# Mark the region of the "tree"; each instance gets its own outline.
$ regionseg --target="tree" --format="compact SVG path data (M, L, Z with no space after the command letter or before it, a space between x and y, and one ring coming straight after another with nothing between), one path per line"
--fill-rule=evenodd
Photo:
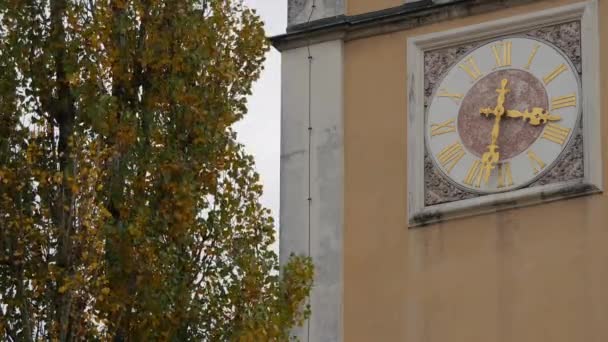
M275 228L269 211L258 204L262 188L251 157L244 152L230 126L246 114L246 98L259 74L268 47L259 17L236 0L3 0L0 5L0 339L11 341L96 341L169 341L286 340L291 327L301 324L308 314L305 303L311 288L312 268L309 258L293 256L279 274L277 256L272 250Z

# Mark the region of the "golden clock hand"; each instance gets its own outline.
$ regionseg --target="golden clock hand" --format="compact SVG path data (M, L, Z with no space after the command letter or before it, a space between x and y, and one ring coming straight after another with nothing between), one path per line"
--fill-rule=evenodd
M487 107L485 108L480 109L480 113L483 115L488 116L494 114L494 109Z
M496 90L498 94L497 105L492 111L490 108L482 108L480 111L481 114L488 116L491 114L495 114L495 122L492 131L492 141L488 148L493 145L496 145L500 130L500 122L502 117L505 113L504 103L506 99L506 94L511 90L506 88L508 83L508 79L502 79L501 84L501 88Z
M522 112L515 110L508 110L506 116L513 118L520 118L530 124L535 126L546 123L550 121L557 121L561 120L561 117L557 115L553 115L541 108L535 107L531 111L527 110Z
M500 124L502 117L505 113L504 103L506 99L506 94L511 91L507 87L508 79L502 79L501 84L501 88L496 90L498 94L497 105L493 110L490 108L482 108L480 111L481 114L488 116L491 114L495 114L495 120L491 135L491 143L488 147L488 152L484 153L482 157L482 161L485 183L488 184L491 172L499 161L500 155L498 151L499 147L497 143L500 131Z
M494 125L492 131L492 140L490 145L488 145L488 152L484 153L482 157L482 166L484 170L484 181L488 185L491 172L494 169L500 158L500 155L498 151L499 147L497 143L498 137L499 136L501 116L496 116Z
M503 115L505 110L504 107L504 103L506 99L506 94L511 91L505 87L508 85L508 79L502 79L501 84L501 89L497 89L497 93L499 94L497 102L498 102L497 106L495 109L495 115L497 116L501 116Z
M489 151L483 154L481 161L482 163L483 175L485 183L487 184L489 183L489 179L491 172L496 166L500 158L500 155L498 151L498 145L489 145L488 147Z

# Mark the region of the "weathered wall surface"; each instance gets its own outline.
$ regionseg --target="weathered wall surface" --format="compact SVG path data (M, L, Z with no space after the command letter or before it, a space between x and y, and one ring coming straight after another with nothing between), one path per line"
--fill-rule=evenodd
M426 0L362 0L347 0L347 15L354 15L376 11L398 6L402 5L405 3L409 3L421 1L428 1ZM434 2L439 3L443 3L448 2L453 0L434 0Z
M288 26L306 23L306 22L332 17L339 15L344 14L345 0L288 0ZM314 11L312 7L313 3L315 6Z
M398 6L406 2L402 0L376 0L372 1L364 0L347 0L347 15L355 15L384 9L392 7Z
M293 49L283 53L282 90L281 187L281 213L280 256L284 263L291 253L311 256L315 265L315 277L310 302L313 315L305 327L294 332L302 341L342 341L342 273L343 195L343 68L343 43L338 40L310 46L313 64L309 67L308 48Z
M345 211L344 246L344 341L466 342L477 341L517 342L528 341L574 342L608 341L608 255L608 194L585 197L453 221L411 230L407 228L406 145L406 41L409 36L453 28L576 2L565 0L546 0L491 13L423 27L414 30L346 42L344 50L345 84ZM608 1L600 0L601 48L601 94L608 94ZM371 4L377 1L349 0L349 13L353 5ZM602 103L604 115L608 115L608 98L604 97ZM604 171L608 171L608 149L604 149ZM602 127L608 130L608 120L602 120ZM608 146L608 136L604 136L604 144Z

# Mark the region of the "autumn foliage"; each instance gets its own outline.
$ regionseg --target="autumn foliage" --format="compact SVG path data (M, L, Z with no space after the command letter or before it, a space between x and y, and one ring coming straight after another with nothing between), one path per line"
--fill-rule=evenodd
M287 340L289 328L302 323L307 314L305 303L311 287L312 267L308 258L292 257L279 274L277 258L271 247L274 242L274 225L269 211L258 204L262 189L251 158L238 143L231 126L246 114L246 98L259 74L268 47L261 22L255 13L235 0L1 0L0 5L0 341L262 341Z

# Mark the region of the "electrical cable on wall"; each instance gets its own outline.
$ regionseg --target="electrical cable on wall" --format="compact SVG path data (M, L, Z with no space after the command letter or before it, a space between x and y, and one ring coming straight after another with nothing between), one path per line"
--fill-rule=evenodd
M312 104L312 75L313 57L311 53L310 44L311 46L310 40L308 40L307 45L308 75L308 152L308 194L307 198L308 206L308 256L311 257L311 223L312 201L311 187L312 157ZM311 10L307 22L307 24L311 22L316 6L316 0L312 0ZM307 341L310 342L310 317L307 321ZM308 300L308 305L310 305L310 297Z
M311 151L312 147L312 82L312 69L313 57L311 53L310 46L310 41L307 45L307 49L308 55L307 54L308 66L308 137L308 195L307 199L309 208L308 211L308 254L310 258L311 252L311 209L312 205L311 184L311 173L312 155ZM315 6L314 0L308 22L310 21L314 12Z

